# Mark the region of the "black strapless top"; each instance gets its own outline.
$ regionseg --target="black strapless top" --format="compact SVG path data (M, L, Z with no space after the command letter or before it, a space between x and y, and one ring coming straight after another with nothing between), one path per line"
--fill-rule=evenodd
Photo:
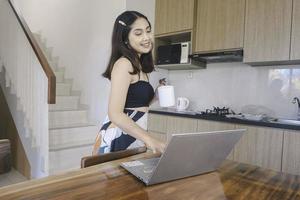
M150 83L146 81L140 80L139 81L134 83L130 84L125 104L125 108L129 108L144 107L148 107L150 103L154 96L154 90Z

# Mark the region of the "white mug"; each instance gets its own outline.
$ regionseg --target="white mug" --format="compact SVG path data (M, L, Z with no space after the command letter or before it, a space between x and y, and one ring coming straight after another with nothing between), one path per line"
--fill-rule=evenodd
M187 98L183 97L178 97L177 100L176 105L176 109L179 111L183 111L187 109L189 105L189 100Z
M158 87L158 91L159 105L162 107L168 107L173 106L175 105L175 101L174 88L173 86L168 85L166 86L162 86Z

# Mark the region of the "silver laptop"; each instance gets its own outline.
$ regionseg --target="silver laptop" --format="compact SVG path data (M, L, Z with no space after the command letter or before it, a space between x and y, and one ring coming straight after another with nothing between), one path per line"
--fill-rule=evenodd
M167 145L164 153L158 158L145 159L121 163L121 166L137 177L147 185L150 185L182 178L201 174L213 171L215 171L230 153L234 146L245 132L245 129L238 129L236 130L217 131L209 132L188 133L180 134L173 134Z

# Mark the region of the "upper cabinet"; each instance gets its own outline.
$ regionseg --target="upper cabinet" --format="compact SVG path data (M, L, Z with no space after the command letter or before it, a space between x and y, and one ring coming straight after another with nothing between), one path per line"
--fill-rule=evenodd
M217 51L231 49L239 49L243 47L244 26L244 22L245 0L197 0L197 15L195 32L194 39L194 52L202 52Z
M193 0L156 0L155 27L155 35L167 34L177 32L190 31L193 27L194 5L195 1Z
M300 60L300 0L294 0L293 3L293 17L292 30L291 47L291 52L290 59L293 60Z
M284 61L288 61L290 57L289 55L290 49L290 43L292 16L291 18L293 0L247 0L246 5L245 33L244 44L244 62L265 62Z
M190 54L204 54L216 52L227 52L233 50L244 49L244 62L253 65L286 64L295 64L300 63L300 0L156 0L155 37L156 46L165 45L187 41L191 42L191 50Z

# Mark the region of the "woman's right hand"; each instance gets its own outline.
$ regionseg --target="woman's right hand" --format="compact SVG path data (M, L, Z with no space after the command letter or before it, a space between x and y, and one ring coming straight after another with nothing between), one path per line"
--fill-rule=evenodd
M161 141L150 136L149 137L145 143L146 143L147 148L151 149L153 152L154 153L158 153L162 154L164 152L166 145L165 143Z
M166 84L166 78L163 78L159 80L159 84L155 89L155 99L158 100L158 88L162 86L165 86Z
M166 83L166 78L163 78L159 80L159 86L161 86L166 85L167 81Z

